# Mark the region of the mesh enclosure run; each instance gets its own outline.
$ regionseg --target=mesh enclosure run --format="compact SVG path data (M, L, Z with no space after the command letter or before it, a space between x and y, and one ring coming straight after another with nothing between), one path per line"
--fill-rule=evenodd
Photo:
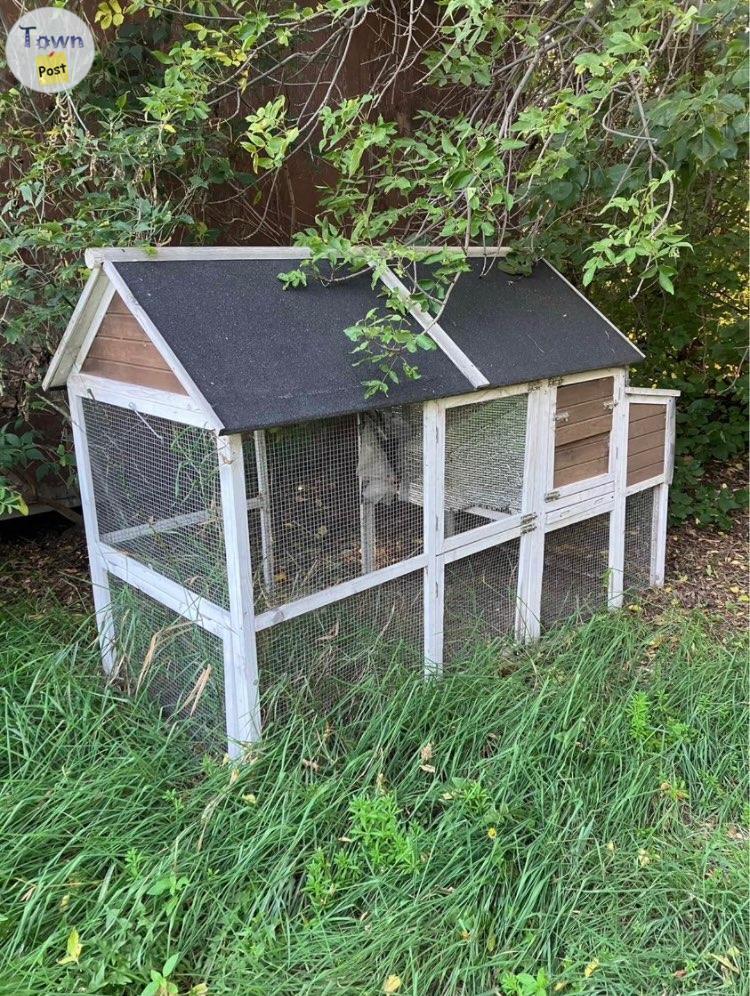
M321 421L265 432L260 474L254 457L245 456L245 466L268 484L261 495L262 509L249 508L256 611L283 604L422 553L421 483L412 479L416 462L413 454L419 454L418 470L421 475L422 425L421 408L415 407ZM246 454L253 437L245 441Z
M478 650L513 634L515 626L519 554L519 539L514 539L492 548L465 557L445 566L444 660L447 667L473 656Z
M228 601L225 553L216 440L211 432L85 398L83 405L100 539L200 595L226 607Z
M421 671L423 664L422 638L423 588L422 571L417 571L258 632L258 670L261 689L261 707L266 721L270 714L279 715L292 699L305 702L318 711L327 711L353 686L367 677L382 677L393 667L400 665Z
M111 603L115 633L118 675L130 695L144 694L158 704L167 718L186 723L191 736L203 746L212 750L226 750L223 643L221 639L182 617L125 582L110 577Z
M626 504L623 587L625 591L636 591L648 589L651 583L651 562L654 489L647 489L627 497Z
M446 414L445 494L446 520L446 535L462 532L521 511L526 436L527 398L525 394L479 403L449 408Z
M608 599L607 581L609 558L609 514L604 514L546 533L540 621L543 629L572 616L585 618L607 605Z

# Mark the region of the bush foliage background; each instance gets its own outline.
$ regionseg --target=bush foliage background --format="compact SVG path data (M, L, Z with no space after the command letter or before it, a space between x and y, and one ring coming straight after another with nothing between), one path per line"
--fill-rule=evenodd
M413 0L398 5L366 0L326 0L314 5L179 0L172 4L67 4L95 26L100 52L89 78L70 93L51 98L17 89L9 77L0 99L0 217L2 418L7 424L0 438L0 504L29 486L29 466L37 476L59 466L62 452L26 432L34 411L45 404L38 386L85 278L83 249L98 245L303 242L313 250L313 262L332 257L376 270L386 256L408 282L417 246L510 245L510 265L521 268L543 255L566 272L647 352L647 362L634 373L634 382L681 389L675 516L727 524L726 514L739 499L726 490L717 497L705 478L708 465L742 455L746 446L746 329L747 47L744 6L732 0L700 5L653 0L611 3L553 0L542 5L499 4L486 0ZM395 377L419 375L390 328L373 328L365 317L353 336L371 362L363 376L376 391ZM412 282L414 291L437 315L459 267L454 256L437 254L438 276L431 284Z

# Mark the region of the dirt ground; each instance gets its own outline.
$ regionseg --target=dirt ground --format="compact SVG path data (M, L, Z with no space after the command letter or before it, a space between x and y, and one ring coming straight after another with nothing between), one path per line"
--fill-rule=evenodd
M671 531L668 539L666 581L663 589L649 593L645 603L650 610L659 612L669 607L700 608L733 628L747 625L750 606L749 580L748 517L746 512L735 516L732 530L728 533L687 523ZM81 531L53 513L28 520L15 520L0 524L0 603L25 599L36 601L53 598L77 611L86 612L91 610L87 555ZM731 481L729 486L740 487L743 481Z

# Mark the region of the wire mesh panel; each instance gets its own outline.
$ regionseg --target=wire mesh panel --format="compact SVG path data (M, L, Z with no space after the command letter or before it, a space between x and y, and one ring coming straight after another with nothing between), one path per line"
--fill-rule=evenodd
M221 639L175 613L132 586L115 578L110 578L110 587L119 677L130 695L145 694L159 705L167 718L188 723L189 732L205 747L226 750L223 643Z
M607 587L609 555L609 514L605 514L546 533L540 621L543 629L570 616L586 617L607 605L608 595Z
M228 598L225 553L216 440L211 432L85 398L83 404L100 538L106 543L130 555L169 578L215 602L226 606Z
M384 675L392 667L399 665L422 669L423 580L419 570L269 628L257 634L258 668L261 691L261 705L267 719L270 701L275 703L274 712L290 698L306 700L321 712L329 709L343 693L366 677Z
M626 500L626 505L623 590L644 590L650 587L651 579L651 556L654 489L647 489L629 496Z
M263 475L268 481L262 509L250 508L249 517L257 612L279 605L417 555L422 551L421 483L411 480L418 453L418 470L421 475L422 423L420 406L314 422L266 432ZM253 462L246 456L246 467Z
M492 548L465 557L445 566L444 661L446 666L469 658L488 645L513 634L515 626L519 554L519 539L513 539Z
M446 454L445 481L446 535L462 532L521 511L527 412L527 395L523 394L475 404L449 408L446 414Z

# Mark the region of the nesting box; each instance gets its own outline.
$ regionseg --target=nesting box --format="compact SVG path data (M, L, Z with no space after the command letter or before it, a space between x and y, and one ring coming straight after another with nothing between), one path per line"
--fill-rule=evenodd
M662 584L677 392L629 388L627 368L643 359L641 352L551 266L540 262L528 277L508 277L486 253L470 254L470 270L459 278L437 323L413 305L404 319L431 336L436 348L419 355L420 376L367 399L343 330L383 303L367 274L285 291L277 275L305 253L298 249L228 249L94 250L86 256L92 273L44 383L68 388L103 664L136 688L147 687L170 715L186 718L227 742L231 754L260 735L272 691L280 685L307 690L323 709L349 684L398 660L430 676L456 665L479 646L503 639L531 641L560 619L621 605L624 591ZM380 279L393 291L406 290L387 269Z

